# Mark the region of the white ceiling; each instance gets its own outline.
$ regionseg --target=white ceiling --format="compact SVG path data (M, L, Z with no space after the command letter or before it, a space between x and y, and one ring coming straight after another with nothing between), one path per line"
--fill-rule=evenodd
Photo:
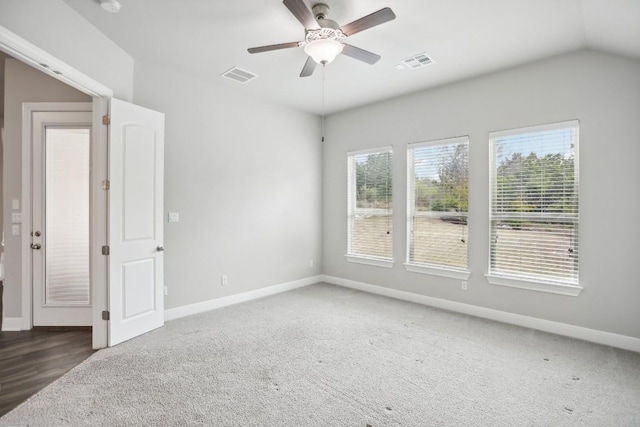
M305 0L307 6L323 1L331 7L330 18L342 25L387 6L395 12L397 19L349 37L349 44L380 54L382 59L372 66L342 55L325 68L326 112L330 113L567 52L589 47L640 59L640 0ZM321 114L322 68L318 67L312 77L298 78L306 57L301 47L251 55L246 51L249 47L303 40L305 31L280 0L119 0L123 7L119 14L111 14L102 10L98 0L64 0L136 60L162 65L219 84L227 85L247 94L316 114ZM399 70L394 67L403 59L425 51L436 63L416 70ZM220 74L235 66L251 71L260 76L245 85L220 78Z

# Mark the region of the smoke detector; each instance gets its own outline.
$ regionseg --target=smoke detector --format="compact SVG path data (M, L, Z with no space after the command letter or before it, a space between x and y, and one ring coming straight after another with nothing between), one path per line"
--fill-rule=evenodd
M121 7L121 4L116 0L100 0L100 4L103 9L111 13L118 13Z

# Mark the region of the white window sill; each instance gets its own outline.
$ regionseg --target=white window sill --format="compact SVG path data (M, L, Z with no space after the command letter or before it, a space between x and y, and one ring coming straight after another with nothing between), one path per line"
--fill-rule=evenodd
M552 293L569 296L578 296L583 289L581 286L556 283L551 283L535 281L495 275L485 274L485 276L490 284L517 288L543 292Z
M352 255L345 255L346 260L350 262L375 266L388 268L392 268L395 262L391 259L375 257L368 257L364 256Z
M470 275L470 271L463 269L451 269L442 267L430 266L424 264L404 263L406 271L424 274L434 275L456 279L461 280L468 280Z

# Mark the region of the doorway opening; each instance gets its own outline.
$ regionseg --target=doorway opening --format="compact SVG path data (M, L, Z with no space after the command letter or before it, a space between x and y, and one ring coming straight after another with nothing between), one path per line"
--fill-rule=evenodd
M103 117L108 113L109 101L114 94L111 90L3 27L0 25L0 49L5 57L22 63L30 73L36 71L56 80L59 89L61 83L78 91L83 98L65 99L51 94L43 96L41 91L21 102L83 101L89 105L92 112L91 121L91 216L90 232L92 237L90 244L91 313L92 347L98 349L107 346L108 323L103 320L102 312L108 310L107 289L107 257L101 256L101 247L108 241L107 230L107 193L101 189L102 182L107 176L107 126L103 126ZM33 326L31 262L32 252L32 237L27 227L31 225L30 147L31 143L23 124L18 124L17 132L11 135L12 147L9 154L5 143L3 165L11 169L11 177L4 182L5 256L5 285L11 283L10 292L4 289L3 331L31 330ZM18 111L11 113L16 120L21 120L24 114L20 106ZM30 85L13 86L14 90L33 89ZM7 191L7 181L12 181L11 191ZM5 131L5 142L9 136ZM16 228L16 236L11 234Z

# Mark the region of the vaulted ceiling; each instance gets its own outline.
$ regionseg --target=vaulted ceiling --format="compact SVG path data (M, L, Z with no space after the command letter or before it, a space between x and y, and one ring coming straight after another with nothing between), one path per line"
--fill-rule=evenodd
M560 54L587 48L597 49L640 59L640 0L304 0L308 7L321 1L331 8L329 17L342 25L385 7L391 7L397 19L349 37L349 43L381 55L382 59L372 66L341 55L324 69L326 112L330 113L475 76ZM298 77L307 57L301 47L251 55L246 50L250 47L304 40L304 29L280 0L207 1L199 0L119 0L123 7L118 14L106 13L96 0L64 0L136 60L166 67L219 84L227 85L246 94L316 114L322 113L323 69L319 66L311 77ZM258 78L243 84L221 78L220 74L235 66L257 74ZM425 52L435 63L417 69L397 68L403 59Z

